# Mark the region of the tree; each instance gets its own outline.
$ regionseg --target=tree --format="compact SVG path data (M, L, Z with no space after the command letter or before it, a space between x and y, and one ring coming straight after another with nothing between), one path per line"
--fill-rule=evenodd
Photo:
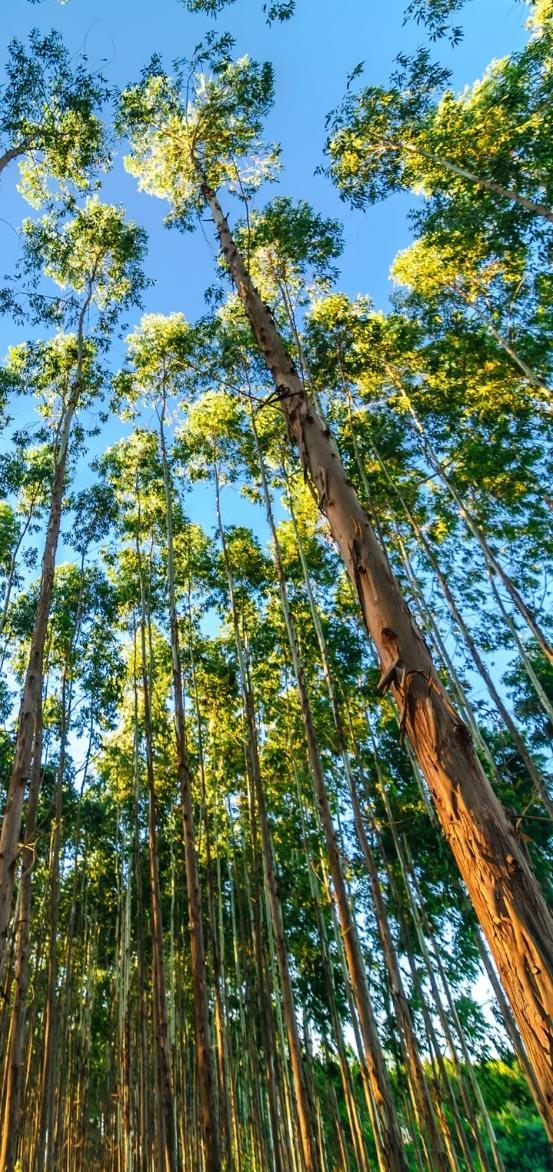
M262 302L232 236L217 195L217 189L255 149L257 159L262 117L270 102L272 85L269 67L229 61L228 46L221 48L210 77L196 76L196 103L187 111L180 107L177 87L160 73L123 95L123 115L132 138L133 151L128 163L143 188L171 201L170 220L187 228L201 201L210 210L222 252L268 371L305 471L312 484L359 597L364 623L378 650L381 668L380 688L390 688L400 708L400 727L408 736L429 785L443 827L488 940L546 1097L551 1094L551 1071L547 1040L552 981L552 927L546 905L507 817L477 760L468 730L455 713L359 500L346 476L329 429L313 407L268 307ZM259 166L245 194L261 179Z
M482 200L482 189L493 197L491 211L510 201L529 214L551 221L549 132L540 112L550 104L548 59L551 30L547 19L540 34L520 53L492 65L483 80L458 98L445 87L450 73L431 60L428 49L420 49L412 59L401 55L389 87L370 86L347 94L338 110L329 116L330 130L326 149L330 159L330 171L344 198L362 208L397 190L409 188L451 199L463 195L483 203L487 211L491 200Z
M91 199L75 218L59 228L53 215L26 225L28 263L36 272L43 263L46 273L59 286L73 288L74 294L68 299L67 322L76 325L76 334L56 337L53 342L24 347L11 359L16 379L29 378L45 401L51 436L51 491L48 521L42 559L40 588L20 708L13 766L8 787L0 837L0 957L4 951L11 914L18 839L26 784L31 774L34 742L40 723L44 652L71 439L76 412L88 404L101 385L94 363L94 336L86 338L85 327L90 309L97 308L96 339L102 344L124 307L135 304L145 283L140 264L145 245L144 232L131 223L126 223L122 211Z
M38 204L48 195L48 180L52 179L64 186L68 184L80 189L90 186L95 172L108 164L109 157L104 126L101 119L101 108L111 93L103 76L88 71L86 57L75 63L56 30L44 36L36 28L30 33L27 46L19 40L11 41L0 105L0 134L3 141L0 150L0 174L14 159L19 161L23 191L31 203Z
M85 61L25 44L3 93L61 136L57 171L53 138L19 159L27 177L18 194L42 206L21 228L20 257L0 296L13 342L0 371L0 787L7 800L0 852L8 921L0 961L0 1169L201 1169L226 1172L506 1171L531 1164L546 1172L551 1125L544 1003L551 959L543 896L551 895L551 622L547 614L547 563L551 550L550 448L551 324L549 219L444 165L444 159L508 187L511 148L514 193L537 203L549 188L548 145L538 121L550 71L550 1L532 4L530 41L459 98L446 93L428 53L417 54L376 97L390 100L386 132L439 152L434 160L402 150L397 183L426 183L410 222L413 242L393 263L395 287L386 310L340 290L338 265L348 227L281 189L269 199L262 186L278 174L281 152L261 138L274 87L271 67L232 58L232 38L214 33L167 77L157 56L123 97L116 122L140 184L165 199L168 224L190 230L211 217L221 247L201 318L134 312L144 290L144 233L102 199L102 161L114 128ZM427 35L454 39L458 0L416 0L408 15L425 18ZM66 163L62 74L74 104L78 77L89 105ZM384 168L369 180L385 195L396 174L388 141ZM368 180L362 157L352 161L351 184ZM182 296L203 278L199 265L187 273Z

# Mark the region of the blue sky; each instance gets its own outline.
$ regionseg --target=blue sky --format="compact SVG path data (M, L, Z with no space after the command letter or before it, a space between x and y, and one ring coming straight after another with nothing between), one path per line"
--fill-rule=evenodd
M340 284L351 294L368 292L379 305L387 300L389 266L396 252L409 241L407 214L411 199L398 196L364 213L352 212L342 203L328 178L313 175L322 158L325 116L343 94L347 75L358 61L365 60L365 77L372 81L386 81L396 52L411 50L424 41L424 30L412 24L402 28L403 0L297 0L296 18L282 25L266 26L261 11L261 0L236 0L217 22L235 35L238 52L272 60L276 74L276 103L267 127L268 137L282 142L284 166L280 183L281 192L310 200L322 213L338 216L344 221L346 243ZM31 27L58 28L72 51L86 50L91 64L100 66L120 86L134 79L153 51L159 51L168 63L177 55L187 55L211 24L205 17L188 14L177 0L70 0L64 5L52 0L33 5L26 0L4 0L2 19L3 62L6 42L13 36L24 37ZM166 312L178 309L193 317L203 310L203 292L212 279L215 250L209 225L193 239L162 229L162 203L137 193L134 180L124 174L120 159L105 186L104 198L124 202L132 216L145 225L150 237L149 270L157 282L148 294L148 310ZM525 5L518 0L470 0L462 16L466 31L463 43L453 51L442 41L435 50L454 70L454 86L459 89L479 76L491 58L505 55L524 40ZM3 272L16 244L14 230L26 209L15 191L16 169L4 178L0 199L0 251ZM10 324L0 322L0 353L10 341Z
M338 285L351 295L368 293L379 306L385 306L389 292L388 271L395 254L409 242L408 210L413 201L407 196L395 197L365 213L348 210L327 178L313 173L322 160L325 116L344 94L347 75L358 61L364 60L366 81L386 82L397 52L409 52L425 41L424 29L401 25L406 0L299 0L294 20L268 28L261 13L261 0L236 0L219 21L218 28L231 30L237 41L237 53L273 61L276 78L276 103L267 125L267 138L282 143L284 164L278 191L293 197L308 199L321 214L339 217L344 224L345 248ZM50 0L34 5L25 0L3 0L0 66L5 59L7 42L14 36L24 39L34 25L45 31L57 27L72 53L86 52L91 66L100 68L119 87L135 80L153 52L159 52L168 64L177 56L188 55L212 23L204 17L188 15L177 0L70 0L65 4ZM103 199L124 203L129 215L146 227L149 237L147 271L156 281L145 294L145 312L183 312L192 319L204 311L203 292L212 282L217 251L209 223L192 236L164 229L162 202L140 194L118 158L104 185ZM490 61L511 52L525 42L526 5L520 0L469 0L461 16L466 36L454 51L444 41L435 46L435 54L453 69L453 86L459 90L480 76ZM17 227L29 210L16 192L17 171L14 166L4 174L0 192L0 275L13 269L18 250ZM229 487L224 494L225 523L249 524L262 540L267 528L259 510ZM197 486L188 501L189 516L211 531L216 517L210 488ZM127 429L113 418L94 442L92 456L105 448ZM0 317L0 356L26 333ZM32 409L27 401L20 405L19 426L30 421ZM66 538L59 551L60 562L72 555ZM91 477L81 465L78 478L82 484ZM139 315L128 320L131 328Z
M415 49L425 39L424 30L412 24L402 27L405 0L298 0L295 19L268 27L264 21L259 0L236 0L218 21L218 28L231 30L237 41L237 53L273 61L276 78L276 103L267 125L267 138L283 144L283 168L278 191L310 200L321 213L342 219L346 243L339 285L350 294L369 293L378 305L385 305L389 291L388 270L394 255L409 242L408 210L413 201L407 196L395 197L365 213L351 211L339 198L329 179L313 173L323 157L325 115L342 97L348 74L356 63L364 59L366 81L387 81L396 53ZM32 5L26 0L4 0L1 62L5 60L7 43L14 35L23 39L34 25L45 31L56 26L72 53L86 52L91 66L103 70L111 81L122 87L135 79L153 52L159 52L168 64L177 56L187 56L212 24L206 17L188 14L177 0L51 0ZM212 281L217 250L209 223L190 236L163 228L163 203L137 192L135 180L126 174L119 157L104 184L103 199L124 203L129 215L145 226L149 235L147 271L156 281L146 294L145 311L166 313L179 310L192 319L204 311L203 293ZM523 42L526 5L518 0L469 0L463 14L465 40L453 51L445 41L434 47L437 55L454 69L453 85L460 89L478 77L492 58L505 55ZM12 269L18 251L17 226L29 210L16 192L17 170L14 166L4 174L0 194L0 274ZM0 356L26 333L7 320L0 320ZM229 492L230 519L255 524L252 508ZM213 504L204 497L194 501L193 514L209 528L213 523ZM93 446L100 451L125 430L113 419Z

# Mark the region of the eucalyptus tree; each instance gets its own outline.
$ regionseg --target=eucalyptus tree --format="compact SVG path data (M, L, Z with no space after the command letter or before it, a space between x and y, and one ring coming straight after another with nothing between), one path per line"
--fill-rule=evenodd
M487 218L493 218L495 206L499 200L499 218L504 203L513 203L527 214L553 222L549 112L551 100L549 58L551 47L551 17L545 13L539 36L534 36L523 50L492 65L483 79L457 98L446 86L451 73L432 60L426 47L410 58L400 54L388 87L372 85L349 93L331 117L327 147L331 173L345 199L362 208L400 189L422 189L427 196L478 198ZM482 191L492 198L482 199Z
M123 93L122 118L131 139L132 152L127 164L144 190L170 201L169 220L183 229L190 228L203 208L210 210L223 256L274 385L273 398L279 403L303 467L328 521L359 599L364 622L377 649L381 667L380 690L389 689L399 705L401 731L406 733L429 785L444 830L488 940L546 1098L551 1096L552 1072L549 1049L553 962L553 926L546 904L511 825L475 755L469 731L454 710L367 517L345 473L330 430L312 404L269 307L261 299L233 237L216 191L226 184L246 198L274 166L275 150L261 151L261 122L273 96L270 66L231 60L229 41L213 43L197 55L188 72L185 99L180 92L181 79L170 80L156 62L141 84Z
M236 549L238 542L232 543L226 534L222 516L221 493L226 471L221 466L223 458L228 470L231 466L230 455L235 434L240 425L232 401L209 393L191 407L186 424L179 437L187 450L194 453L196 466L205 468L204 474L212 475L215 490L217 518L230 607L246 735L246 762L252 814L259 821L264 882L270 913L292 1072L303 1163L308 1172L319 1172L322 1166L314 1128L305 1064L302 1053L285 926L275 864L273 837L270 824L261 768L259 740L256 721L255 702L247 653L248 624L239 608L237 600L237 576L243 574L244 568L241 558L236 568ZM273 1141L278 1142L278 1132ZM274 1107L271 1115L276 1118Z
M388 920L376 863L364 825L365 818L354 773L356 767L347 750L345 730L329 662L328 647L314 597L306 560L290 496L287 497L287 506L291 513L301 561L301 584L307 591L312 620L315 626L341 757L353 808L355 829L370 878L379 936L381 940L390 982L392 996L406 1052L407 1069L413 1095L415 1112L421 1131L421 1139L431 1166L446 1166L447 1161L444 1147L438 1134L425 1080L416 1038ZM255 449L264 488L264 495L274 546L280 585L286 600L282 603L291 623L290 606L283 563L282 545L287 531L281 526L276 530L270 501L267 477L257 423L252 416L252 427L256 438ZM484 1159L478 1125L474 1119L473 1136ZM493 1144L495 1144L486 1109L482 1103L485 1124ZM343 695L346 682L342 664L339 675L340 691ZM265 415L263 429L270 435L273 430ZM301 622L302 642L305 646L305 619ZM494 1147L495 1157L502 1166L499 1154ZM451 919L451 910L448 904L447 915ZM446 1144L451 1139L446 1135Z
M121 312L138 301L145 283L140 263L145 249L145 233L133 223L127 222L121 209L91 199L68 221L60 223L55 213L24 225L27 268L38 284L41 270L60 288L68 290L64 302L62 322L67 331L73 326L75 333L59 333L50 342L29 344L14 351L11 362L15 385L25 381L33 390L44 413L50 453L50 504L42 557L40 587L18 719L13 761L0 836L0 956L3 952L11 913L19 834L25 789L32 768L34 736L40 720L44 650L67 473L78 413L88 407L101 390L102 378L94 352L107 343Z
M0 619L0 637L2 644L0 655L0 666L4 664L9 648L9 626L10 608L16 591L23 585L25 572L33 569L36 563L36 550L32 538L40 524L40 519L48 505L49 448L46 442L32 443L37 438L30 430L20 429L11 434L11 451L4 453L1 460L2 509L2 609ZM3 373L6 382L13 388L13 370L9 362ZM23 389L20 382L17 389Z
M306 322L304 346L311 362L316 387L338 380L333 406L351 398L353 410L371 420L376 440L394 430L405 450L406 459L428 468L437 478L437 490L444 494L442 510L450 524L451 506L465 514L465 525L473 521L473 536L483 547L487 536L488 554L493 557L492 539L503 541L500 525L506 517L517 542L547 543L549 510L541 482L548 476L547 420L525 375L479 323L463 315L442 292L448 279L447 266L442 282L438 262L426 274L409 252L398 257L397 276L401 278L405 255L405 277L421 286L419 296L400 297L392 313L377 312L367 298L350 299L336 292L312 305ZM537 356L533 306L531 330L524 310L524 342ZM403 476L405 491L422 493L422 483ZM542 364L547 346L540 344ZM448 511L445 495L450 497L451 505ZM449 275L455 266L450 257Z
M54 1166L61 1141L59 1117L60 1099L54 1093L54 1081L62 1087L66 1071L59 1066L72 992L70 970L73 963L76 890L73 894L65 946L65 875L74 887L69 861L73 834L76 838L74 865L77 874L80 800L76 792L76 768L69 743L70 735L87 739L83 773L85 779L95 734L109 723L117 671L117 653L112 635L105 628L114 620L113 595L101 572L81 565L59 565L55 575L44 670L48 685L43 726L37 729L30 791L26 809L16 931L14 989L11 1010L10 1038L6 1056L6 1076L0 1167L11 1170L29 1143L36 1142L42 1166ZM47 950L47 976L44 993L44 1006L37 1007L29 993L33 956L39 952L41 939ZM48 767L53 776L45 804L40 805L41 781ZM47 926L40 928L40 900L48 911ZM41 1011L43 1031L38 1037L32 1020ZM16 671L18 658L24 668L24 654L12 655L12 671ZM109 672L101 658L110 651ZM29 635L32 629L32 605L29 609ZM63 954L63 982L58 981ZM37 1052L42 1060L35 1073ZM44 846L50 829L50 849ZM46 742L41 756L41 740Z
M260 455L252 403L262 395L263 371L258 359L249 360L247 331L239 324L228 322L214 334L220 349L223 382L239 383L242 378L250 398L252 438L243 413L238 406L210 393L192 407L190 417L191 433L207 446L223 426L225 463L235 477L243 465L246 484L262 477L263 494L274 545L279 593L285 624L285 643L291 656L307 746L309 764L329 857L333 885L355 1004L361 1026L364 1076L369 1085L368 1100L374 1104L373 1131L380 1167L402 1167L403 1155L384 1058L381 1050L356 925L351 912L332 813L322 757L318 742L303 660L290 610L280 551L262 465L259 470ZM282 297L281 311L293 334L294 282L300 283L302 244L312 242L303 263L304 270L310 262L323 280L327 249L336 248L330 224L326 237L320 238L317 220L304 203L293 216L291 205L283 200L268 214L268 222L273 211L281 233L273 232L271 242L265 235L267 227L263 216L251 225L251 263L262 276L264 291L276 285Z
M109 157L105 128L102 118L102 109L110 95L110 89L102 75L89 69L86 57L76 58L64 45L61 35L55 29L43 36L38 29L32 29L27 43L14 39L9 43L0 100L0 174L13 161L19 161L23 192L32 203L40 203L48 195L48 180L78 188L90 187L94 172L108 165Z
M122 545L118 559L121 597L131 635L132 749L137 786L144 770L148 797L147 812L148 868L151 925L153 1046L155 1079L152 1158L168 1172L175 1172L179 1164L173 1055L169 1037L167 975L165 948L162 881L160 862L160 814L159 763L156 750L158 735L158 707L165 692L157 659L166 652L163 644L157 648L154 623L162 581L159 551L156 547L156 533L164 519L165 501L155 433L140 428L112 447L103 457L103 474L113 493L118 507L117 526Z
M175 565L175 514L178 510L175 488L174 462L166 437L167 419L172 403L184 393L190 373L189 362L191 347L189 327L180 314L167 318L152 314L143 319L139 327L127 340L133 390L155 405L159 423L159 448L165 505L167 576L167 602L173 670L173 692L179 784L182 806L190 940L194 995L196 1051L205 1165L208 1172L215 1172L221 1165L215 1074L212 1052L199 875L195 838L192 793L192 775L187 751L177 593L178 576L182 576L182 566Z
M463 348L464 361L457 368L451 338L425 338L418 322L400 315L375 313L363 300L350 303L344 295L333 295L318 302L309 314L304 345L316 388L325 387L335 365L339 373L339 391L329 407L346 451L352 455L367 496L383 496L377 482L381 475L396 499L395 503L385 488L381 505L394 513L397 504L409 520L413 533L439 574L445 558L454 571L461 539L464 555L475 559L473 585L483 619L492 600L498 616L497 638L507 646L513 642L547 715L550 705L530 662L525 641L514 622L521 619L549 662L552 654L543 603L537 601L542 591L541 561L550 548L549 510L538 487L550 464L546 425L539 427L528 396L523 396L519 378L508 373L501 358L496 368L488 348L483 355ZM498 586L508 594L508 606L503 602ZM432 494L428 494L428 475L433 477ZM505 709L495 689L494 703ZM442 580L443 590L447 597L450 584ZM460 626L468 631L461 613ZM401 526L401 511L394 520Z

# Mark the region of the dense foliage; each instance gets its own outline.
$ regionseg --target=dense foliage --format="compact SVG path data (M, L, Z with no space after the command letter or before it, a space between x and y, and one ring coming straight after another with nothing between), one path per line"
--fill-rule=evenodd
M122 92L65 47L58 31L10 43L0 95L0 173L18 167L22 203L17 268L3 277L0 308L17 333L0 369L0 719L0 784L4 813L0 851L0 1169L329 1172L467 1169L544 1172L552 1167L546 1077L524 1029L542 1030L512 994L477 903L466 894L431 771L425 770L408 676L424 676L423 702L443 693L460 742L518 853L538 901L551 898L553 628L548 613L551 510L553 139L553 8L549 0L528 4L527 42L459 95L439 60L440 38L459 41L460 0L412 0L405 11L433 43L410 57L400 54L387 87L353 70L343 102L328 116L325 172L347 203L361 210L400 191L413 193L412 241L393 261L389 306L341 291L339 265L346 228L300 199L265 193L280 173L280 146L263 139L276 85L270 63L235 57L233 38L208 24L203 42L173 65L155 56ZM167 226L191 234L209 217L220 250L201 317L143 312L155 267L144 229L106 195L122 161L140 190L163 201ZM390 667L373 635L353 540L353 572L336 534L335 485L355 494L393 573L433 662L432 676L396 657ZM534 986L551 942L544 917L542 938L528 934ZM188 0L186 8L214 18L233 0ZM288 2L262 5L268 22L294 17ZM326 444L343 472L342 483L320 469ZM459 784L450 809L470 841ZM496 891L491 920L504 923L513 910ZM534 904L522 892L519 911L533 925Z

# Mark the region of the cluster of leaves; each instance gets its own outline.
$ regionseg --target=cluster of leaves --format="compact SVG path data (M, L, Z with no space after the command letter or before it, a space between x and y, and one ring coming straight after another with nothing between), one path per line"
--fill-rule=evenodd
M32 395L40 428L13 434L13 449L0 466L6 501L0 509L1 653L11 672L0 701L6 724L0 735L0 770L7 777L12 749L12 699L24 674L37 604L37 534L47 526L61 437L74 409L66 482L94 430L98 402L108 387L122 422L136 425L95 460L93 483L58 500L75 560L57 565L45 645L44 774L35 878L41 909L52 881L45 842L55 828L54 797L64 765L60 920L78 955L68 974L66 1040L92 1059L85 1130L91 1166L99 1166L114 1135L113 1029L146 1033L145 992L156 962L147 901L154 810L162 919L170 928L172 1012L184 1039L191 1001L185 886L175 860L182 851L172 684L174 626L168 612L168 504L175 548L175 589L203 907L214 957L220 948L228 1007L224 1025L244 1103L251 1086L242 1019L261 986L249 928L255 898L263 883L250 769L254 747L259 755L296 996L322 1044L311 1066L320 1084L334 1072L332 992L344 1023L350 1021L340 948L326 894L328 878L274 554L245 523L229 524L225 513L238 490L259 517L264 469L276 514L286 505L275 529L329 796L364 949L374 968L374 1004L387 1053L402 1059L361 851L356 843L342 752L314 615L318 615L347 733L347 748L378 858L394 943L406 971L414 1019L424 1038L420 997L429 993L397 836L413 858L426 919L496 1118L503 1162L545 1161L542 1134L514 1067L485 1059L488 1042L482 1011L470 994L479 967L473 927L449 853L437 838L426 790L401 743L396 712L377 692L377 671L359 629L351 587L306 485L291 467L288 435L236 296L192 327L181 314L147 314L127 338L126 361L113 379L98 358L114 341L121 314L142 300L145 234L118 208L66 193L43 217L24 221L21 274L31 291L29 320L61 326L65 332L11 349L1 378L1 401ZM547 759L548 720L527 664L549 698L550 672L516 615L506 628L471 519L538 610L549 505L542 492L548 455L541 404L550 372L551 292L549 276L535 269L546 248L543 232L520 206L509 210L457 171L468 163L495 184L517 179L519 194L541 199L551 184L547 11L539 6L542 34L462 97L441 92L449 76L425 51L399 61L390 85L350 94L330 125L331 170L345 197L359 207L405 187L422 191L429 202L416 221L418 239L393 265L400 290L389 313L333 290L342 243L340 224L283 195L252 211L249 198L275 170L278 152L262 143L262 128L274 94L271 65L232 58L232 39L213 35L169 76L156 58L121 99L119 126L131 142L127 165L142 189L170 203L169 222L191 230L211 189L238 193L248 213L234 233L249 270L342 450L348 477L366 503L446 680L480 733L479 751L545 885L549 884L549 828L520 746L482 695L473 650L454 621L450 598L461 600L472 642L489 660L499 646L507 663L502 686L524 724L524 742L540 770ZM88 188L103 152L97 109L108 93L70 68L58 39L34 40L29 53L12 45L5 128L7 141L41 159L44 176ZM409 6L440 37L460 3L429 0ZM217 535L189 521L186 506L200 493L215 500ZM38 957L33 1043L39 1041L48 987ZM54 132L70 131L85 145L54 155ZM244 734L244 692L251 697L259 745ZM217 13L224 0L191 0L190 8ZM269 19L290 16L293 4L265 5ZM39 96L46 68L55 121ZM263 1046L257 1018L251 1028L256 1058ZM62 290L47 306L42 280ZM62 966L65 937L50 926ZM16 310L18 294L11 288L3 302ZM512 628L527 657L517 659Z

